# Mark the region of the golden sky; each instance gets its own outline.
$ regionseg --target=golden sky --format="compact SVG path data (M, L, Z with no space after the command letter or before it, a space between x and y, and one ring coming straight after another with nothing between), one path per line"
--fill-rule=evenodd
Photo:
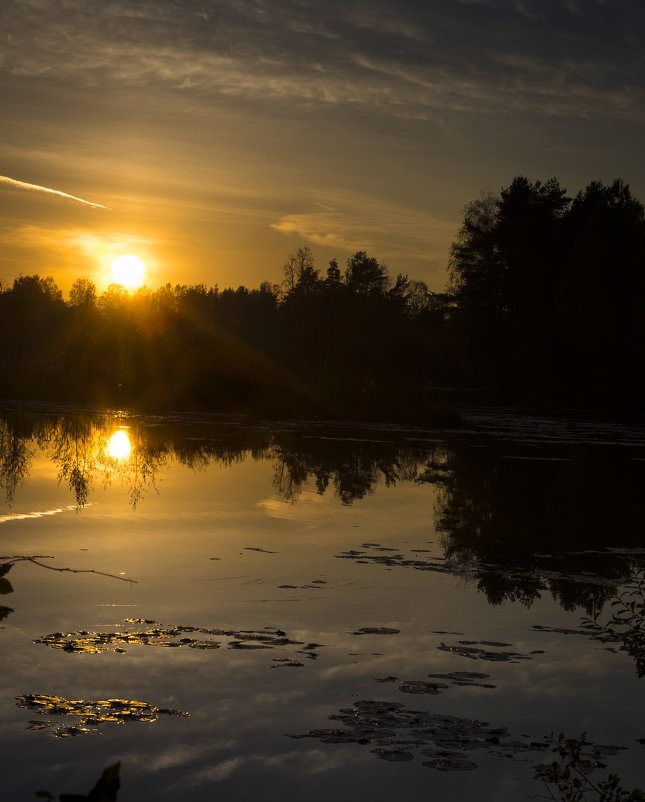
M624 178L639 199L645 200L645 165L641 151L645 135L644 55L645 5L639 0L343 0L172 0L3 0L0 34L0 175L13 180L0 180L0 277L10 284L18 274L52 275L64 291L77 276L90 276L102 290L109 281L109 263L120 253L135 253L147 263L149 287L169 282L256 287L262 281L280 282L287 253L309 244L323 273L331 256L343 262L355 250L364 249L397 272L426 280L433 290L442 290L449 246L459 226L461 208L484 189L498 190L519 173L540 181L555 175L572 194L594 179Z

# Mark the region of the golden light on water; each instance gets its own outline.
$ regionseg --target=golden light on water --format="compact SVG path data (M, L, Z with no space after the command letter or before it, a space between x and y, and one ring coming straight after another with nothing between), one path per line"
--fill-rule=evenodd
M140 286L143 282L146 268L144 261L139 257L133 254L121 254L114 259L111 264L111 273L113 282L121 285L127 289L133 289Z
M129 437L124 430L119 430L110 437L108 444L108 452L110 457L118 459L124 459L130 456L131 448Z

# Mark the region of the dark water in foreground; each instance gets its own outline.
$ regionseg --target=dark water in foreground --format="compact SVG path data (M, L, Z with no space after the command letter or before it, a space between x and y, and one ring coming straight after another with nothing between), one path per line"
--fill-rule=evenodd
M329 799L479 800L520 799L544 792L532 772L549 754L542 739L551 732L584 732L626 787L643 786L643 655L625 625L608 642L585 618L605 625L621 607L620 594L635 587L645 555L645 435L623 427L520 417L500 411L471 414L462 432L431 433L391 427L356 428L64 413L12 411L0 418L0 585L3 694L0 699L4 800L32 799L36 790L86 794L106 766L121 760L120 800Z

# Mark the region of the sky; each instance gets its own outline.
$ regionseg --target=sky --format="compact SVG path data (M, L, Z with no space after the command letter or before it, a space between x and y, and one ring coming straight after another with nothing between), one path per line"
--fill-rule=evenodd
M518 175L543 181L555 176L572 195L593 180L624 179L641 201L645 201L645 3L641 0L178 0L3 0L0 18L0 276L9 287L18 275L51 275L65 293L77 277L89 277L102 291L110 281L110 264L118 254L134 254L146 262L146 283L153 288L170 283L257 287L262 281L281 282L283 262L297 248L309 245L323 274L331 257L343 264L358 249L388 265L391 275L403 272L440 292L445 286L449 248L459 229L465 205L485 191L498 191Z

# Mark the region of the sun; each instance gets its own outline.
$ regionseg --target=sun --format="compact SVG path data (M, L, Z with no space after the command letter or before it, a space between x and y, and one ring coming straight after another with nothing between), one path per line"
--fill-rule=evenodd
M122 254L115 258L111 264L111 273L113 282L121 285L127 289L133 289L140 286L143 282L145 273L146 266L143 260L137 256L132 254Z

